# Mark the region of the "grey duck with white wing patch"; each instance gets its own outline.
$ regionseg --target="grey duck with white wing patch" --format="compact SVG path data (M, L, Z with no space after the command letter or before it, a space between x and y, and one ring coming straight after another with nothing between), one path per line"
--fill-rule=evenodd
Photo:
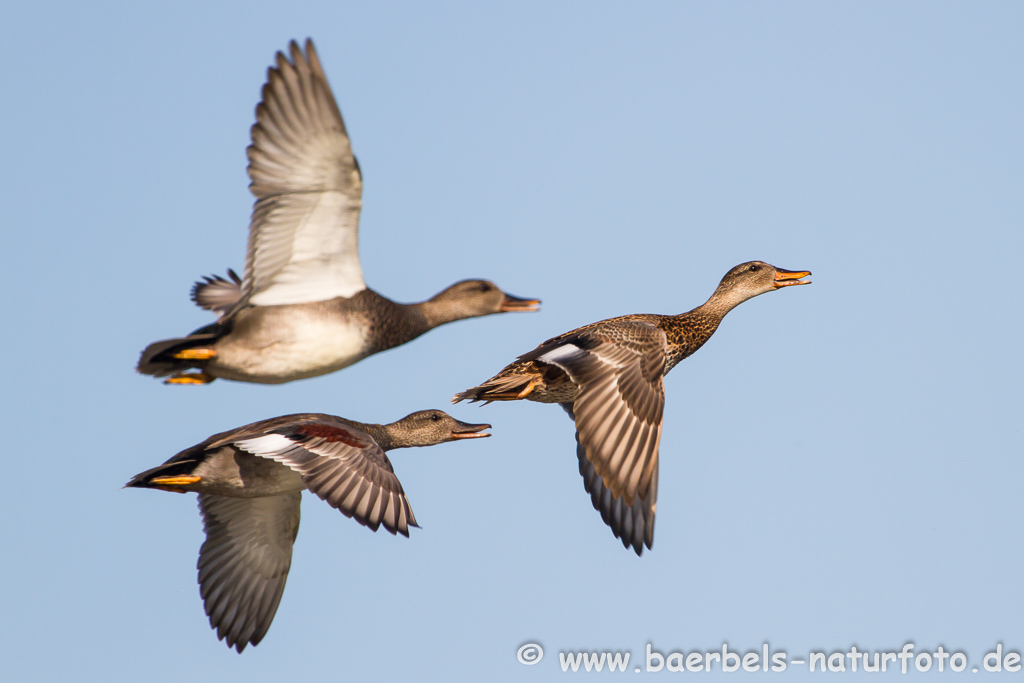
M739 304L755 296L784 287L805 284L810 271L786 271L758 260L732 267L706 303L681 315L634 314L600 321L549 339L484 383L454 396L453 402L526 400L561 404L576 424L580 473L595 508L626 548L632 547L639 556L644 546L652 548L657 495L659 447L664 405L664 376L680 361L697 351L713 334L726 314Z
M279 52L262 91L248 149L251 190L257 198L251 220L244 278L207 277L193 287L193 301L219 315L218 321L185 337L152 343L143 351L136 370L144 374L167 378L170 384L206 384L218 378L257 383L279 383L331 373L378 352L406 343L437 326L457 320L503 312L535 310L539 300L513 297L486 280L464 280L421 303L405 305L391 301L365 286L358 254L358 229L362 189L361 174L340 113L311 41L307 41L305 54L293 40L289 58Z
M126 486L180 492L197 491L206 537L199 554L198 578L206 612L219 638L241 653L248 644L257 645L269 629L284 590L300 518L301 490L307 489L359 523L375 531L381 526L393 534L409 535L409 527L418 526L403 489L385 452L397 448L432 445L462 439L487 437L488 424L465 424L438 410L418 411L389 425L366 424L324 414L296 414L265 420L213 436L173 457L164 464L135 476Z

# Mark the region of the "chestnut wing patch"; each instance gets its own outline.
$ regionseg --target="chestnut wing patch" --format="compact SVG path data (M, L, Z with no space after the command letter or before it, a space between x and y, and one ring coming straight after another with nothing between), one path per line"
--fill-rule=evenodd
M372 439L363 434L361 439L355 431L347 428L319 423L300 424L293 432L297 435L322 439L326 442L331 443L339 442L356 448L363 449L375 444Z

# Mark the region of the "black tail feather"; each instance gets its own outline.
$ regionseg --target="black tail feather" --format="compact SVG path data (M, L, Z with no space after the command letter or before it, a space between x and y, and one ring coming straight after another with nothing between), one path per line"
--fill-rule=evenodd
M222 336L223 332L219 324L215 323L198 330L187 337L160 341L152 343L143 350L136 368L139 373L157 377L164 377L193 368L202 369L209 361L203 360L173 358L175 354L186 349L210 345Z

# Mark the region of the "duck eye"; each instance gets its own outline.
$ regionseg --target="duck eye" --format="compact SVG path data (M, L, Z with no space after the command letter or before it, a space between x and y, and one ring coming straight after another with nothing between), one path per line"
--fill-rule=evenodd
M434 422L437 422L441 420L440 416L436 414L432 414L430 419Z
M485 283L483 283L479 285L479 291L482 292L487 292L491 290L491 286Z
M759 270L760 266L755 264L750 266L748 270L751 272L755 272Z

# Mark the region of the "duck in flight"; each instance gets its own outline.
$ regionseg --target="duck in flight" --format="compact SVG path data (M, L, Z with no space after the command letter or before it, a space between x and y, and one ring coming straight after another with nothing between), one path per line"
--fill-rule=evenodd
M741 303L760 294L790 286L808 284L809 271L787 271L757 260L730 269L706 303L681 315L633 314L596 322L549 339L482 384L454 396L453 402L526 400L560 404L575 422L579 468L594 507L627 549L632 547L637 555L652 547L657 496L659 447L664 407L664 376L682 360L697 351L712 336L727 313Z
M196 491L207 537L200 550L198 563L200 591L210 623L221 639L241 653L248 644L257 645L268 631L283 594L299 524L301 491L306 488L343 513L375 532L381 525L392 534L409 535L409 528L418 525L386 452L396 448L433 445L456 440L487 437L490 425L461 423L439 409L416 412L389 425L365 424L325 414L296 414L265 420L213 436L175 455L164 464L135 476L126 486L181 492Z
M237 381L274 384L326 374L348 366L368 356L405 343L444 323L502 312L535 311L540 300L512 297L487 280L463 280L426 301L412 304L395 303L365 286L358 254L358 227L363 180L341 116L312 42L307 40L304 51L292 40L288 57L279 52L262 91L248 149L250 188L256 199L251 219L244 276L209 277L193 286L194 303L218 314L218 320L185 337L155 342L143 350L137 369L140 373L165 378L169 384L206 384L219 377Z

